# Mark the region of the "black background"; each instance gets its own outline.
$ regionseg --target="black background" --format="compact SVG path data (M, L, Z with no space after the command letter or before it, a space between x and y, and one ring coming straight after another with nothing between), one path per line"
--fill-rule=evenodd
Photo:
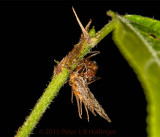
M18 128L21 126L35 104L44 91L51 79L53 68L56 64L53 59L55 59L60 61L73 47L79 40L81 31L72 11L71 7L74 6L80 19L85 26L91 17L96 30L100 30L111 18L106 16L106 11L110 9L123 15L127 13L130 14L136 14L158 19L160 19L159 14L159 3L155 1L98 1L56 1L16 1L0 1L0 17L1 69L1 97L0 101L1 107L0 119L1 123L0 136L13 136ZM95 117L90 113L90 122L88 123L85 111L83 108L83 119L80 119L78 115L76 102L74 99L74 105L70 103L71 87L67 84L62 87L59 93L50 106L40 121L33 133L32 137L37 136L49 137L54 136L62 136L62 132L54 134L54 131L63 130L96 130L100 129L110 131L110 132L115 131L115 134L109 136L146 136L146 103L144 94L140 84L138 81L136 76L117 48L112 40L112 36L110 33L106 38L102 40L94 50L100 51L102 53L91 59L96 61L99 67L97 74L101 79L90 85L90 88L111 119L112 123L110 124L105 120L99 116ZM106 135L97 133L97 136L108 136ZM72 135L68 134L68 136L81 136L77 133L76 135ZM48 128L53 133L47 134ZM63 134L67 137L67 132ZM84 136L88 136L89 134L86 135L82 134Z

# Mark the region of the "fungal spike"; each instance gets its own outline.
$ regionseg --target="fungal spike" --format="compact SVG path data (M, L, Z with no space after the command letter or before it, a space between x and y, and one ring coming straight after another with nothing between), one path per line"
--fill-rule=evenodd
M78 16L74 8L72 7L73 12L79 25L81 29L85 39L87 42L88 43L90 43L90 38L88 33L84 27L83 26L79 18L78 17ZM90 19L89 26L91 22L91 21ZM87 26L88 28L88 25Z

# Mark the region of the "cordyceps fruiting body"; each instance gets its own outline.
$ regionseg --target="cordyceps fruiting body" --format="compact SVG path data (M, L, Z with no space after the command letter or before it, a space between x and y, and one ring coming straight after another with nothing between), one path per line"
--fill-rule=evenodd
M80 45L80 44L82 41L86 41L89 45L90 41L90 37L88 33L89 25L90 27L91 19L90 21L85 28L84 28L79 19L74 9L75 8L72 8L78 22L83 33L81 36L81 37L79 45L78 45L74 46L77 47L63 60L69 60L70 64L63 63L67 68L71 66L71 64L73 64L77 63L77 66L73 72L71 69L70 74L71 72L70 77L69 84L72 88L71 102L73 103L73 95L76 97L78 109L79 117L82 118L82 103L83 103L87 114L87 118L89 122L89 116L88 109L92 112L94 116L96 116L95 112L97 112L100 116L104 118L109 122L111 122L110 118L108 116L105 112L104 110L91 92L88 86L88 84L93 83L91 82L95 81L95 77L98 67L96 63L96 62L90 60L91 57L97 55L99 52L96 51L95 53L88 57L80 60L77 58L74 60L73 61L72 57L77 57L77 52L79 54L81 53L79 52L83 49L83 45Z
M78 109L79 117L82 118L82 103L83 103L87 114L87 118L89 122L89 118L88 109L92 112L94 116L96 116L95 112L99 113L98 114L109 122L111 122L110 118L108 116L105 112L104 110L99 103L95 98L94 95L93 95L88 87L88 85L85 80L82 76L80 76L78 72L74 72L70 75L70 79L69 83L72 88L71 102L73 103L73 94L76 97Z

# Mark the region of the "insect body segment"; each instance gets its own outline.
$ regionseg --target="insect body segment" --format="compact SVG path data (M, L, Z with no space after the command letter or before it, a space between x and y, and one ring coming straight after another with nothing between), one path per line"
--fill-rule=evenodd
M84 28L77 15L74 9L75 8L72 8L74 13L79 25L80 25L80 27L82 31L82 33L79 43L75 45L72 51L70 52L69 53L66 57L62 59L60 63L58 63L58 64L54 69L54 74L58 74L63 70L61 69L65 68L69 69L72 73L72 69L73 65L78 63L80 59L79 59L82 52L86 47L85 44L85 40L88 43L90 43L91 38L90 37L88 33L89 28L92 21L92 20L89 21L85 28Z
M99 113L98 114L109 122L111 122L110 118L108 116L105 112L104 110L91 92L88 86L88 84L94 81L95 75L98 68L98 66L93 61L89 60L90 57L87 58L80 61L78 66L76 67L75 71L71 73L70 78L70 79L69 83L72 88L71 102L73 103L73 96L75 96L76 97L78 109L79 117L82 118L82 103L83 103L87 114L87 118L89 122L89 116L88 109L92 112L94 116L96 116L95 112Z
M84 58L81 60L79 62L76 68L75 67L75 71L78 71L80 75L81 76L85 78L83 79L85 79L87 83L91 83L90 82L95 80L95 76L98 69L97 63L95 61L91 61L90 58L100 53L99 51L95 51L94 54L91 55L86 58Z
M69 83L72 87L72 94L71 101L73 104L73 94L76 97L78 109L79 117L82 118L82 104L83 102L87 115L88 120L89 122L89 118L88 109L92 112L94 116L96 116L95 111L102 117L106 119L109 122L111 122L110 118L108 116L105 112L104 110L99 103L95 98L94 95L93 95L88 87L88 85L82 76L78 75L80 74L76 72L73 72L70 77L70 81Z

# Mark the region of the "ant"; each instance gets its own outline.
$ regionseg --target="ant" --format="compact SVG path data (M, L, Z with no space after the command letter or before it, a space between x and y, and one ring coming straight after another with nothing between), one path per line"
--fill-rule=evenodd
M90 58L100 53L99 51L93 51L95 52L91 52L89 53L94 53L86 58L82 58L84 59L80 60L76 68L75 67L75 71L78 71L80 75L80 76L85 77L83 78L87 81L86 82L90 84L91 83L97 80L98 79L100 78L95 79L95 76L98 69L97 63L95 61L91 61Z
M93 54L90 56L81 60L80 61L78 65L75 69L75 71L70 74L70 77L69 84L72 88L71 102L73 103L73 95L76 97L78 109L79 117L82 118L82 104L83 102L87 115L88 122L89 122L89 118L88 109L92 112L94 116L96 116L95 112L99 113L98 114L109 122L111 122L111 120L110 119L92 93L87 85L95 81L95 75L98 68L97 64L93 61L90 60L91 57L96 55L100 52L95 52L97 53Z

